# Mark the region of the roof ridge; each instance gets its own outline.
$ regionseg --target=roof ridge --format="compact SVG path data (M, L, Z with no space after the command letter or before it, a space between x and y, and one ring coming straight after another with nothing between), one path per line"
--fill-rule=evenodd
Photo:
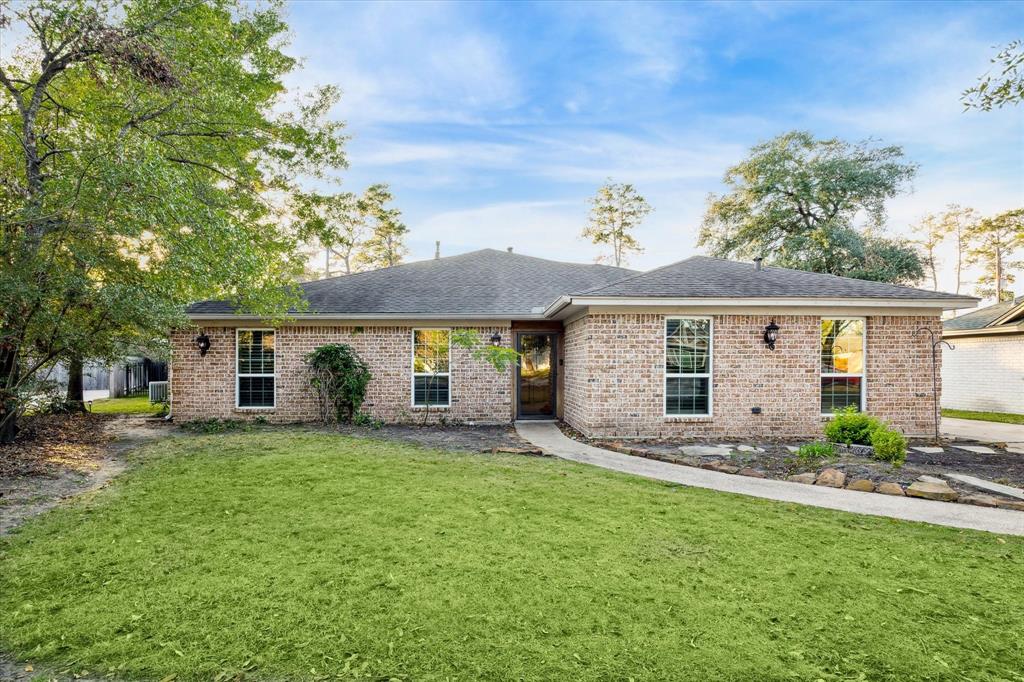
M696 258L705 257L696 254L685 258L650 270L638 272L632 275L627 276L620 280L578 293L578 295L593 293L605 288L618 285L650 274L685 262Z

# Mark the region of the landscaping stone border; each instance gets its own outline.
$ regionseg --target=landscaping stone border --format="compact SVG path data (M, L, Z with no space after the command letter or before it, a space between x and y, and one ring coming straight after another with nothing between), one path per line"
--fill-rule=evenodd
M992 495L974 494L960 494L944 480L933 476L921 476L907 487L895 482L876 483L866 478L847 479L846 473L833 467L825 467L819 471L799 473L787 476L786 480L797 483L842 488L868 493L915 497L926 499L1006 509L1024 512L1024 501L1003 498ZM703 461L699 456L687 455L671 455L617 442L597 441L594 445L623 454L737 475L770 478L765 471L721 461ZM858 456L870 456L874 449L869 446L848 446L837 444L836 450ZM712 456L727 448L740 449L740 445L704 446L694 445L689 448L706 450L704 454Z

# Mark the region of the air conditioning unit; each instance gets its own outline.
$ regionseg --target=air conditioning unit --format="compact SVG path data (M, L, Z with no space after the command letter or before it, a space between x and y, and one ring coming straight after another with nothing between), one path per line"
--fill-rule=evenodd
M168 402L169 388L168 381L153 381L149 383L149 399L151 403L159 403Z

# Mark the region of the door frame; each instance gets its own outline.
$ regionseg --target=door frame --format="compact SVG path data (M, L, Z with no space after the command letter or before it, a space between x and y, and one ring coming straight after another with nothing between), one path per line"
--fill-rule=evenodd
M551 402L551 415L522 415L521 384L521 369L522 357L518 358L515 364L515 414L517 420L554 420L558 418L558 339L560 335L556 331L536 330L523 330L515 332L514 346L516 351L521 353L521 337L526 335L537 336L546 336L550 338L550 359L551 371L550 380Z

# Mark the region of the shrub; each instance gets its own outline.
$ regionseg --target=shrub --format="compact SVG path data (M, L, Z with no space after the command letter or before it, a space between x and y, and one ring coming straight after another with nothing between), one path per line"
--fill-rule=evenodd
M871 444L874 448L874 458L880 460L887 461L897 467L901 466L905 462L907 451L907 442L904 436L893 428L883 427L873 432L871 436Z
M875 417L857 411L855 407L851 406L839 412L826 424L824 431L826 438L832 442L843 443L847 445L856 444L867 445L871 443L872 433L884 427L881 421Z
M825 442L815 442L802 445L797 452L797 457L803 460L819 460L833 457L835 454L835 448L831 443Z
M306 355L304 359L310 370L310 383L318 395L322 421L351 422L359 412L365 397L366 387L372 376L366 364L351 347L345 344L329 344L320 347Z

